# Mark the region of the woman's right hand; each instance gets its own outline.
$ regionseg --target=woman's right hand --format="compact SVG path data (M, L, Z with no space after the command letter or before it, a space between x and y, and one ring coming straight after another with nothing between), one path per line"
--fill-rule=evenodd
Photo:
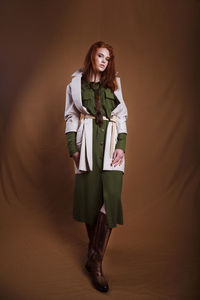
M79 168L80 153L81 152L76 151L78 152L73 153L72 157L75 163L77 168Z

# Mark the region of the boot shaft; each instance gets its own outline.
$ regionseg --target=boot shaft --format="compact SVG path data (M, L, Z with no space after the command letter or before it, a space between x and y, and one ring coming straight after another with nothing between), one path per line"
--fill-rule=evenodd
M99 260L103 261L102 260L105 253L112 229L113 228L109 228L107 221L106 214L99 212L95 229L95 232L92 240L91 247L93 249L94 249Z

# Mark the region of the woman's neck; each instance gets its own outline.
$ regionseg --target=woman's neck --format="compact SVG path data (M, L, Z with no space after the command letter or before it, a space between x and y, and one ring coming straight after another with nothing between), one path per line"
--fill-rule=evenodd
M101 74L99 73L96 74L96 80L95 80L95 77L93 73L89 81L92 81L92 82L99 82L101 77ZM94 81L95 80L95 81Z

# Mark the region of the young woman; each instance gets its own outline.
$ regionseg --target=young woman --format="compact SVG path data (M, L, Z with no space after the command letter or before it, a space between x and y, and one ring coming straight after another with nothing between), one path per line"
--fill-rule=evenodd
M99 41L90 46L84 62L84 66L73 74L73 79L66 89L66 96L65 115L66 127L65 131L67 138L69 154L74 159L75 180L75 184L73 210L73 217L77 220L85 223L89 239L88 252L88 258L85 266L91 277L94 287L102 292L106 292L110 289L102 271L102 264L103 258L112 229L118 224L123 224L123 217L121 199L121 193L125 162L124 158L127 130L126 126L127 114L127 109L123 99L120 82L120 78L116 76L114 58L113 48L106 43Z

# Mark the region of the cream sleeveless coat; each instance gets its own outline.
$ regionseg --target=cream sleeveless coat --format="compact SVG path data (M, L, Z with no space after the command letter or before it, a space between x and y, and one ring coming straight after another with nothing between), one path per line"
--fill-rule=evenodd
M73 132L77 132L76 140L77 146L80 152L79 168L77 168L75 162L74 164L75 174L79 174L85 172L93 170L92 146L93 144L92 138L93 136L93 119L88 118L84 118L79 122L80 117L80 113L86 115L90 115L86 108L82 105L81 84L82 70L80 69L72 74L73 78L71 82L67 85L66 90L66 98L64 118L66 122L65 133L73 131ZM117 137L119 133L127 133L127 128L126 123L128 115L126 106L123 99L121 87L120 78L116 77L119 88L114 92L120 103L111 113L111 117L116 116L116 128L111 120L109 122L106 134L106 138L104 155L103 164L103 170L115 170L124 172L125 164L125 157L123 160L122 164L115 167L111 165L112 160L112 156L110 152L111 142L111 137L115 138L114 139L114 147L117 142ZM114 131L112 136L112 130Z

